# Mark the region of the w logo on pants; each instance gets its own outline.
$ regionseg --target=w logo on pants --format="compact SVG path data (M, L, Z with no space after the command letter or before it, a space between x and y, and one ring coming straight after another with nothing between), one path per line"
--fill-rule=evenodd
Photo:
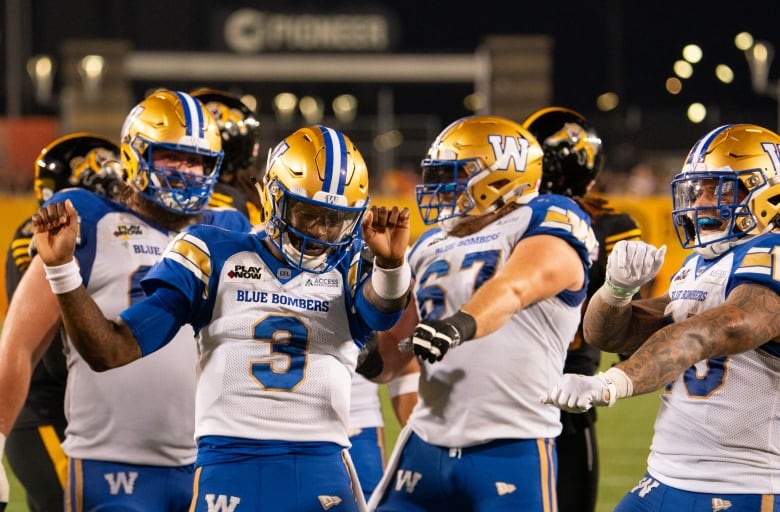
M206 494L204 498L207 503L207 510L210 512L234 512L241 500L239 497L222 495L217 496L213 494Z
M135 482L138 476L138 472L132 471L130 472L106 473L104 477L109 486L109 491L112 496L118 495L120 491L127 495L133 494Z

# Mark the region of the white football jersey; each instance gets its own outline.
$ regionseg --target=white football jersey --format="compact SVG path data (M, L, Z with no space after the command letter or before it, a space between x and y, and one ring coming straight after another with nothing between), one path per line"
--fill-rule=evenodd
M370 381L356 372L353 377L352 383L349 418L349 426L350 432L359 429L373 427L382 427L384 423L382 413L378 384Z
M366 298L357 290L360 255L358 246L334 269L318 274L296 270L279 261L264 243L264 235L240 233L203 226L192 226L173 242L158 265L150 272L145 284L151 291L159 285L181 290L187 301L188 321L197 332L199 349L198 380L196 395L196 438L215 437L243 440L293 443L302 442L327 442L349 447L347 430L352 379L359 351L358 340L365 340L369 333L384 324L373 324L358 313Z
M450 350L440 362L422 364L418 403L409 420L411 429L426 442L451 448L466 447L497 439L527 439L556 437L561 431L558 408L542 404L539 399L561 376L567 349L580 321L580 309L587 287L586 283L577 293L566 291L516 312L504 326L491 335L471 340ZM590 264L589 254L596 244L587 215L570 199L555 195L542 195L471 235L457 238L436 229L425 234L414 246L409 257L415 280L414 291L420 317L424 319L444 318L457 312L479 286L494 275L505 263L517 243L524 237L545 234L562 237L578 250L585 268Z
M780 494L780 344L770 341L761 347L741 354L701 361L685 371L665 390L656 420L648 467L649 472L664 484L692 492L717 493ZM780 242L780 235L769 234L757 237L737 246L720 258L708 262L696 254L689 257L671 280L669 292L671 300L665 312L674 322L721 305L735 286L745 283L761 284L780 294L780 265L776 260Z
M193 463L196 455L194 436L194 404L197 355L193 330L187 326L182 328L170 344L156 353L127 365L100 373L93 371L68 341L65 346L68 369L65 408L68 424L63 448L69 457L156 466L180 466ZM51 201L59 202L69 197L79 212L80 230L76 253L86 288L107 318L116 318L120 311L146 296L139 284L140 280L159 259L175 234L151 224L124 207L100 196L80 189L70 189L53 197ZM208 213L216 219L241 216L237 211Z

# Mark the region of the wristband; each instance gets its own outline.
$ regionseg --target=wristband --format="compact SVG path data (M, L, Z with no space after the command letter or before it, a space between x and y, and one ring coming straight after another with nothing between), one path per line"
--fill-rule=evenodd
M632 291L619 288L615 286L607 279L606 279L601 287L596 292L608 305L615 307L622 307L630 304L634 295L637 291Z
M387 387L389 396L393 398L403 394L416 393L418 389L420 374L419 372L415 372L400 376L388 382Z
M389 300L397 299L404 296L408 291L411 280L411 269L406 259L404 258L402 265L392 269L386 269L377 265L375 258L373 271L371 277L371 282L374 290L378 296L384 299Z
M609 288L611 292L617 296L626 297L632 297L638 293L641 287L637 287L632 289L627 289L619 287L613 284L608 277L605 280L605 285Z
M49 281L51 289L54 294L64 294L72 291L78 288L82 283L82 279L75 258L69 262L58 266L49 266L44 264L44 268L47 280Z
M612 367L606 371L599 374L599 376L607 385L610 395L608 406L612 406L619 399L632 396L633 392L633 384L627 374L619 368L615 367Z

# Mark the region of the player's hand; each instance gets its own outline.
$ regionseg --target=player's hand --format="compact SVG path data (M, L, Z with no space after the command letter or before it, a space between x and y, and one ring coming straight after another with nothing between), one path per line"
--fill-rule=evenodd
M666 246L664 245L659 248L641 241L630 241L622 240L616 243L607 261L606 278L612 292L625 297L633 296L639 291L640 287L653 279L658 273L664 261Z
M396 205L391 208L380 206L371 206L366 212L362 222L363 236L371 251L375 255L377 263L380 267L389 269L396 268L402 265L410 240L410 212L408 208L399 209Z
M411 339L413 351L418 357L431 363L441 360L448 350L472 338L476 330L476 323L473 317L464 312L460 311L453 316L440 320L424 320L416 326Z
M610 396L608 383L601 375L591 376L576 374L563 374L561 380L546 396L542 397L542 403L553 405L564 411L572 413L579 413L587 411L593 406L610 405Z
M6 438L4 434L0 433L0 512L4 511L9 500L10 492L9 483L2 460L4 450L5 440Z
M49 266L55 266L67 263L73 259L78 233L78 214L70 200L60 203L53 203L40 208L32 217L33 235L34 248L45 264Z

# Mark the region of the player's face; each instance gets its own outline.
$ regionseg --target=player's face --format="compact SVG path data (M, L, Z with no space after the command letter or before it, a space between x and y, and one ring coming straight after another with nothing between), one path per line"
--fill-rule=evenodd
M300 201L291 200L291 204L288 211L288 221L291 226L309 237L331 243L338 241L342 235L345 225L349 219L345 218L348 215L344 212ZM314 243L307 243L304 249L304 253L309 256L317 256L327 250L327 246ZM291 233L290 237L293 244L300 250L303 242Z
M158 169L162 168L173 169L195 175L204 175L204 156L197 154L182 152L167 148L155 148L152 153L152 159L154 166Z
M726 223L719 215L718 206L724 204L741 203L747 195L738 185L736 180L732 181L715 179L693 180L690 184L689 193L692 199L692 206L702 208L697 215L696 223L702 233L722 230Z

